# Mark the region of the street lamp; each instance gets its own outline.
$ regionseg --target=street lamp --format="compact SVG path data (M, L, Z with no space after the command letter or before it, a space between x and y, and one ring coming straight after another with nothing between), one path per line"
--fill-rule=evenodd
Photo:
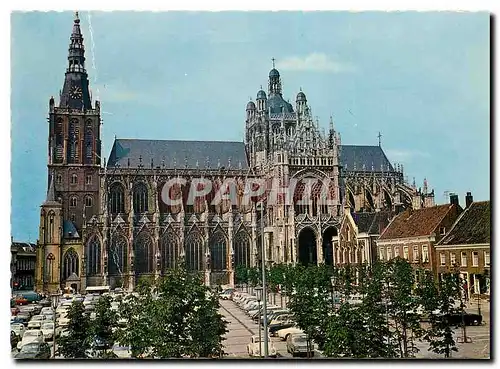
M331 280L331 288L332 286L331 293L332 305L332 309L336 308L335 307L334 298L335 279L332 275Z
M51 297L52 302L52 306L54 310L54 316L53 335L53 354L52 358L55 359L56 349L56 325L57 319L55 311L56 311L59 301L59 294L52 294Z
M263 312L262 311L260 304L260 303L262 299L262 287L258 286L259 287L255 287L256 296L257 298L259 311ZM262 357L262 353L261 350L262 346L261 341L261 314L259 314L258 324L259 338L259 357Z
M263 317L264 339L264 357L268 357L268 344L267 321L267 297L266 274L266 268L265 263L266 257L264 241L264 204L265 203L261 202L256 205L260 207L261 221L261 244L262 266L262 277L263 299Z

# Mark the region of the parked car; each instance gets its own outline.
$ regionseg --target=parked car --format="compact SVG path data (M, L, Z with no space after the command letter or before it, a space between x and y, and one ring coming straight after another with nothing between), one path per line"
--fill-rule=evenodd
M448 315L448 320L451 325L461 326L464 322L466 326L475 325L481 325L482 323L482 315L477 314L473 313L469 313L465 312L463 315L463 321L462 318L462 313L459 313Z
M42 343L38 342L32 342L22 346L20 352L16 354L15 359L49 359L51 355L51 350L48 344L43 342Z
M232 298L233 290L226 290L219 294L219 297L224 300L230 300Z
M54 314L54 309L51 307L42 307L41 311L40 312L41 316L42 315Z
M41 330L26 330L24 334L22 340L17 344L17 348L20 349L23 345L34 342L36 343L40 343L44 342L43 334Z
M291 327L283 329L277 331L277 334L279 338L285 341L287 340L289 335L294 334L304 333L300 328L296 327Z
M21 323L11 323L10 328L11 326L11 331L12 331L17 335L18 335L21 340L23 336L25 331L26 331L26 327Z
M41 300L38 303L43 307L50 307L52 304L50 300L46 298Z
M18 323L22 324L26 327L28 324L28 317L24 315L18 314L18 315L12 318L11 316L11 324L14 323Z
M11 348L12 350L17 347L21 340L21 338L13 331L11 331L10 338Z
M53 320L48 322L44 322L41 327L41 330L43 334L44 338L45 341L52 340L53 340L54 332L54 324ZM55 329L56 335L57 338L60 328L56 327Z
M310 347L307 342L307 336L304 334L298 333L300 334L292 334L288 336L286 342L287 348L287 352L291 354L294 357L298 355L306 355L310 357L314 356L314 345L311 341Z
M280 317L277 319L273 319L270 323L268 327L269 333L272 336L277 336L277 332L282 329L293 327L295 326L295 322L289 317L284 318Z
M259 341L258 335L251 336L251 342L247 346L247 352L250 357L263 357L265 353L264 339L262 336ZM277 352L272 341L270 337L268 337L268 352L269 356L273 357L277 357Z
M17 305L24 305L28 304L28 299L27 299L21 295L18 295L14 298L16 306Z

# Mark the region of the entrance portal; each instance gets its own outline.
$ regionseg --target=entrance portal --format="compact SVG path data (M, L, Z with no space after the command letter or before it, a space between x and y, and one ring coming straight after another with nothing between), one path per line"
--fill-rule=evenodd
M306 228L299 232L298 242L298 246L299 262L305 266L312 265L317 265L316 237L314 232L311 228Z
M332 237L334 237L338 235L337 229L334 227L329 227L324 231L323 236L323 249L324 261L325 265L333 265L333 250Z

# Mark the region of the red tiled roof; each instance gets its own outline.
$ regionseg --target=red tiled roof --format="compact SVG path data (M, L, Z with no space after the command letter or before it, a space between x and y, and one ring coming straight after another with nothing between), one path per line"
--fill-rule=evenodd
M453 205L449 204L444 205L439 205L432 207L415 210L407 210L395 217L385 230L380 237L380 239L391 239L415 237L426 236L430 235L436 228L449 211L452 209Z
M474 244L490 243L491 214L490 205L490 201L473 202L457 220L450 231L438 244L441 245L451 245Z

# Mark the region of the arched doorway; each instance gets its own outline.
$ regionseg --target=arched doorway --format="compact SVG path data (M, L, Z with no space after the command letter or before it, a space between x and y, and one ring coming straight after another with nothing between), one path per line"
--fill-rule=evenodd
M332 237L338 236L338 232L336 227L331 226L326 229L323 233L323 238L322 236L323 243L322 248L323 246L324 263L327 265L333 265L333 250Z
M316 236L314 232L311 228L305 228L300 231L298 239L298 257L299 255L298 262L305 266L312 265L317 265Z

